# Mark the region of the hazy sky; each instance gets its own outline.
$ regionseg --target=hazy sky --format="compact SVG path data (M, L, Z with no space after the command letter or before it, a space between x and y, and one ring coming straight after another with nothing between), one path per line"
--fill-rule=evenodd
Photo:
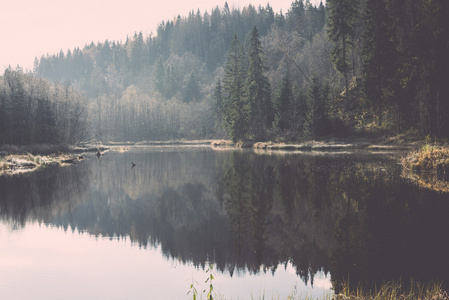
M136 32L142 31L144 35L156 32L156 28L163 20L172 19L178 15L187 16L190 11L200 9L201 13L208 12L217 5L221 8L224 6L225 0L125 0L0 0L0 71L2 75L5 68L11 65L14 69L18 64L25 69L32 69L35 57L48 54L54 54L63 48L64 52L75 47L83 48L85 44L103 42L107 39L111 41L125 41L127 36L131 36ZM270 4L276 13L281 10L286 13L294 0L228 0L229 7L242 8L250 4L256 6ZM320 0L311 0L313 4L318 4Z

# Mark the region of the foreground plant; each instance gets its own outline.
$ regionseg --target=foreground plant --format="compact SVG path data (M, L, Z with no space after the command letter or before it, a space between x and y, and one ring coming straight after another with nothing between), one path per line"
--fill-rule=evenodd
M208 289L203 290L203 293L208 292L207 294L207 298L205 299L212 300L214 299L212 295L213 289L213 285L212 281L214 280L213 271L213 264L209 261L205 263L208 265L208 269L206 271L207 275L208 273L208 277L205 282L205 283L209 283L209 289L207 290Z
M207 268L206 271L207 277L205 281L206 284L209 284L208 288L207 288L203 290L203 294L207 292L207 295L206 299L208 300L212 300L214 299L213 294L214 287L213 286L213 280L215 279L213 273L214 267L211 261L206 261ZM199 283L192 278L192 283L190 284L190 288L188 293L187 294L187 295L191 294L193 300L196 300L198 296L198 292L196 288L197 284Z
M401 281L398 282L393 282L384 284L379 287L375 286L374 290L366 290L359 286L356 290L350 288L348 283L344 283L343 289L341 293L334 295L333 300L346 300L350 299L352 300L391 299L398 299L402 300L415 299L441 300L445 300L449 299L448 293L442 289L441 284L434 284L436 283L425 285L411 281L409 289L405 290Z

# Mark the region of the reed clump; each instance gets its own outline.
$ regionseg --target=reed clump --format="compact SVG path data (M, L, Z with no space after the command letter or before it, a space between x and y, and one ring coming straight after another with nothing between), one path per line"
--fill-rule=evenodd
M438 146L426 144L422 148L407 155L406 157L402 158L402 166L416 173L430 173L445 177L449 174L449 146Z
M387 299L394 300L392 299L405 300L419 299L426 300L448 300L449 296L447 292L442 289L441 284L434 283L425 285L412 281L408 287L404 287L401 281L398 282L392 282L384 284L371 290L367 290L360 287L354 290L350 288L348 284L345 283L341 293L337 294L332 297L333 300L379 300Z
M449 192L449 146L434 145L426 144L420 149L409 154L401 159L402 169L402 177L409 179L420 187L440 192Z

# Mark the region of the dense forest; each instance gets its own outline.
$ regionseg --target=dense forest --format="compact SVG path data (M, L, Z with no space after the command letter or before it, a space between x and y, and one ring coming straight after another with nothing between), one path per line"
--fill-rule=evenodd
M86 107L86 99L72 87L66 84L53 83L45 79L37 77L32 74L25 74L19 70L7 69L0 81L0 145L8 144L17 145L40 144L75 144L84 141L88 138L88 115Z
M449 29L445 18L449 13L449 3L444 0L330 0L315 7L307 0L295 0L287 12L274 12L270 5L255 7L250 5L241 9L230 8L227 3L208 12L192 11L187 16L161 22L155 35L145 36L140 32L122 42L107 41L36 58L33 74L25 74L19 70L6 70L0 82L0 144L55 143L75 143L87 140L110 141L142 141L149 140L223 138L258 141L268 140L291 141L332 136L345 136L376 132L395 134L413 130L424 136L444 138L449 136L449 123L446 117L449 112Z

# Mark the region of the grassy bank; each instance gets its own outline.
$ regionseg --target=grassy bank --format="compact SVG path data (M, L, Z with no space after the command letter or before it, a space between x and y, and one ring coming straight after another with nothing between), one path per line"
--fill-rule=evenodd
M224 140L220 140L212 141L211 146L214 148L246 148L259 150L274 151L278 150L289 151L323 151L346 150L370 150L374 151L411 150L419 145L419 142L407 143L384 143L377 141L371 141L364 139L356 140L332 139L334 140L318 141L307 141L300 143L286 143L264 142L250 143L252 142L239 142L233 143L232 141Z
M28 173L36 171L50 165L66 166L75 164L85 157L81 153L90 152L96 152L99 150L103 153L109 150L109 147L99 146L91 146L75 147L63 145L34 144L34 145L17 146L15 145L4 145L0 147L0 175L10 175ZM125 147L117 147L117 151L121 151Z
M82 160L84 158L81 156L75 156L67 154L36 155L30 153L17 155L17 154L0 155L0 175L10 175L27 173L31 172L36 171L47 166L54 165L63 166L75 164L78 161Z
M307 293L303 294L295 288L287 298L281 298L278 296L268 295L264 292L258 296L251 296L251 299L263 299L282 300L280 299L293 300L297 299L306 300L315 300L319 299L326 300L383 300L387 299L392 300L449 300L449 294L438 284L434 283L424 284L412 281L406 285L400 282L393 282L385 283L373 289L365 289L359 286L356 290L352 289L345 283L340 293L336 294L331 290L325 292L318 298ZM213 287L204 289L202 294L195 289L195 284L192 284L188 293L192 299L219 299L224 300L227 298L219 292L216 292ZM205 298L207 291L209 294Z
M429 174L444 178L448 178L449 172L449 145L442 146L426 144L418 150L411 153L402 159L402 165L407 169L418 174L426 173Z
M186 140L180 139L182 140L175 140L157 141L153 141L131 142L104 142L103 144L107 146L200 146L209 145L214 141L210 140Z
M443 290L440 284L423 284L411 281L406 287L400 282L387 283L375 288L372 290L366 290L360 287L355 290L348 289L348 285L344 285L342 292L332 297L333 300L367 300L396 299L405 300L412 299L445 300L449 299L449 296L447 292Z
M410 153L401 159L402 169L402 176L409 179L420 187L436 191L449 193L449 145L433 145L427 144L418 150Z

